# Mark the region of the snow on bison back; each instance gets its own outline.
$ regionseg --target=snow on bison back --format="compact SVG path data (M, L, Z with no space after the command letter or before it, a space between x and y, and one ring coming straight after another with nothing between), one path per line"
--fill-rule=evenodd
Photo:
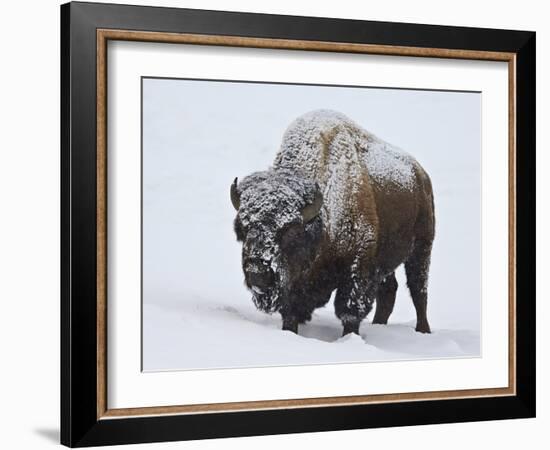
M237 238L242 244L242 265L246 286L251 290L255 306L266 312L280 312L284 329L298 333L298 325L311 319L312 311L328 302L332 293L336 288L335 311L343 326L343 334L359 332L360 324L377 302L373 323L386 324L394 306L397 284L394 272L401 263L405 265L407 281L417 314L416 331L430 333L427 317L427 292L429 265L435 224L432 187L428 175L414 158L364 130L343 114L327 110L318 110L303 115L295 120L286 131L272 168L249 175L239 182L236 178L230 189L231 200L237 212L234 225Z

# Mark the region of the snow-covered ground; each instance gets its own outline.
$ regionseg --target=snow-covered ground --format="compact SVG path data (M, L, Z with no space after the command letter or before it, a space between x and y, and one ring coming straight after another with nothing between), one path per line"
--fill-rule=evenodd
M143 94L143 367L145 371L227 367L239 367L480 356L480 94L356 88L345 88L145 79ZM300 326L299 335L281 331L280 316L257 312L243 283L240 261L240 249L231 226L235 214L228 196L232 178L267 168L272 162L283 133L292 120L307 111L321 107L342 112L369 131L412 154L430 174L435 193L436 231L430 277L428 315L433 333L429 336L414 332L415 314L401 268L397 271L399 286L395 310L387 326L369 324L372 314L362 323L361 336L341 336L342 326L334 314L332 302L314 313L312 322Z

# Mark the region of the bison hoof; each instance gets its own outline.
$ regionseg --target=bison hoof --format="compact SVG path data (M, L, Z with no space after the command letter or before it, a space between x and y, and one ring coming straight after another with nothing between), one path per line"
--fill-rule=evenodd
M376 324L387 325L388 319L383 319L375 317L372 322L372 324Z
M425 324L417 324L415 331L422 333L429 334L431 333L430 327L428 323L423 323Z
M359 335L359 322L354 322L352 323L344 323L343 333L342 336L352 333Z

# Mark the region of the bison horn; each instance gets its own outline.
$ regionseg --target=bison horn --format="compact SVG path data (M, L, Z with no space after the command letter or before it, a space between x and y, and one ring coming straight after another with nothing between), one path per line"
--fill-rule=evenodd
M323 196L320 190L321 189L317 189L314 200L311 204L307 205L303 208L301 212L303 221L303 223L307 223L317 216L319 213L323 203Z
M237 176L234 180L233 184L231 186L230 192L230 196L232 204L236 211L237 210L238 210L240 206L240 195L238 192L237 187L238 179Z

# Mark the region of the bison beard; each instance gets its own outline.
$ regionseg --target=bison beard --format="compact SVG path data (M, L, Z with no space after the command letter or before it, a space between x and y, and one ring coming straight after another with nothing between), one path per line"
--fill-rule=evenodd
M240 183L235 179L230 189L230 197L237 214L234 225L237 238L242 244L242 265L246 286L252 291L254 304L262 311L282 314L283 329L298 333L298 324L311 320L312 311L326 304L335 289L335 311L343 326L343 334L358 333L361 322L377 303L374 323L386 324L393 309L397 287L394 271L404 263L409 288L417 314L417 331L428 333L430 329L427 318L427 292L430 257L435 225L432 188L428 175L414 158L364 130L342 114L331 111L322 110L308 113L298 118L288 127L272 168L246 176Z

